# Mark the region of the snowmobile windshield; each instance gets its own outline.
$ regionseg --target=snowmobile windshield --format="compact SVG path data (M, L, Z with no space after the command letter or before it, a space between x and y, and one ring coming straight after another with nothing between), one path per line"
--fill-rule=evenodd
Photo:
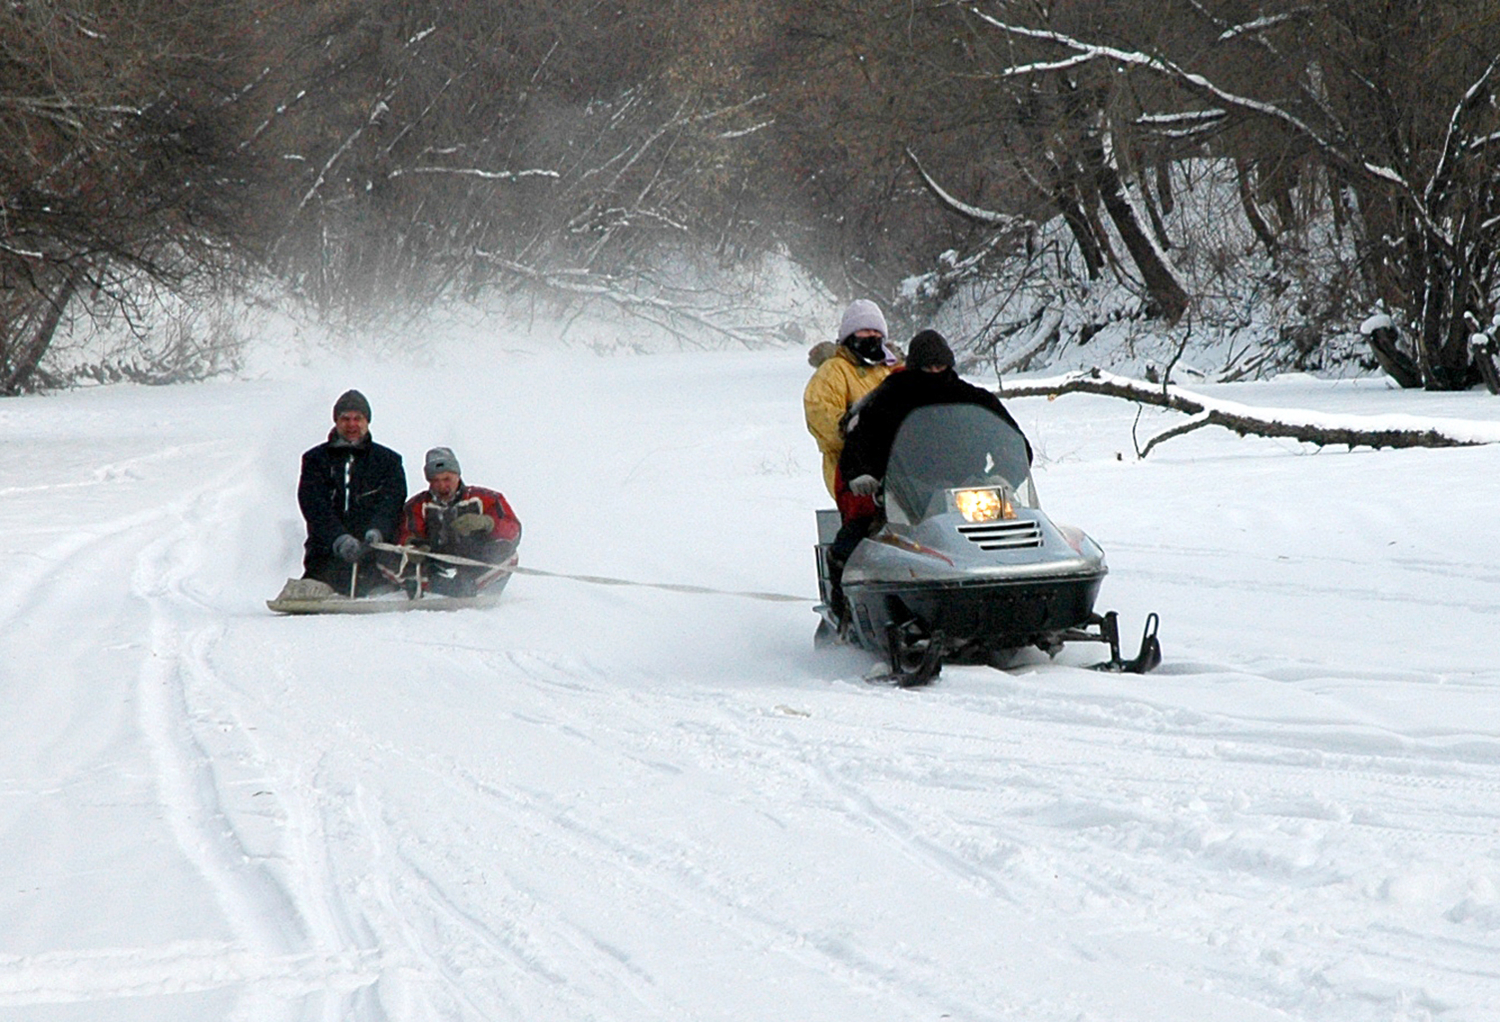
M947 509L946 492L955 488L1004 487L1014 494L1021 494L1030 477L1025 440L1014 427L988 409L975 404L943 404L915 408L901 423L891 447L884 483L887 506L894 503L908 521L915 522Z

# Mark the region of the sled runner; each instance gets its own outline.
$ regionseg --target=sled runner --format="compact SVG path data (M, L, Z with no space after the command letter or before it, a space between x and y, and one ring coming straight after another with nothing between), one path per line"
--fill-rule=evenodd
M353 598L339 593L325 583L311 579L289 579L276 598L266 601L268 608L281 614L370 614L429 610L436 611L491 607L499 601L500 593L488 592L466 597L460 596L425 595L414 598L403 590L395 589L379 594Z
M1106 643L1111 654L1097 669L1144 674L1161 663L1156 614L1148 615L1139 653L1129 659L1121 654L1116 613L1095 613L1094 603L1107 570L1103 550L1081 530L1055 523L1040 509L1022 435L1001 417L977 404L921 406L906 417L893 441L882 494L884 522L853 549L843 573L844 613L835 608L828 552L839 527L838 511L819 511L818 573L822 600L816 646L845 641L888 658L889 672L876 680L905 687L931 683L945 662L1002 665L1019 650L1034 646L1053 656L1069 642Z

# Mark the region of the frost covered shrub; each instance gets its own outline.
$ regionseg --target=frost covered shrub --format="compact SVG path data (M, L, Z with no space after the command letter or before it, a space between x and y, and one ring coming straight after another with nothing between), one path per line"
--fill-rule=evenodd
M89 316L70 322L68 332L53 345L37 382L48 388L84 383L132 382L156 385L196 381L240 371L248 339L243 309L221 300L198 306L159 297L148 306L119 310L107 317Z

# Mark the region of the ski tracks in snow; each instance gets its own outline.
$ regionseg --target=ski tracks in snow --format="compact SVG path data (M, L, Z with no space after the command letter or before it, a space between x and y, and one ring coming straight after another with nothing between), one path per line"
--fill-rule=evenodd
M712 773L734 778L721 785L750 814L733 828L720 821L706 830L743 833L751 862L777 861L776 851L751 820L768 821L798 849L786 879L741 870L736 856L681 834L677 859L670 841L632 817L541 803L526 814L534 827L566 820L588 854L630 862L634 874L655 878L663 905L731 919L731 928L842 985L846 997L870 996L900 1018L939 1008L953 1017L994 1018L1000 1005L1031 1018L1073 1018L1057 961L1071 974L1175 975L1238 1018L1301 1016L1370 1020L1444 1010L1439 990L1464 991L1482 1004L1496 987L1500 886L1492 845L1500 827L1500 745L1487 733L1431 735L1392 722L1363 724L1339 701L1345 680L1315 671L1297 679L1229 670L1123 679L1055 666L1009 674L955 667L929 692L780 690L772 707L765 692L691 691L666 684L633 710L629 699L568 710L581 671L538 684L552 693L553 725L617 749L616 761L660 761L716 790ZM915 890L970 923L949 935L900 931L902 893ZM1216 702L1212 688L1261 690L1280 710L1263 718L1228 715L1214 706L1254 706L1241 693ZM1020 990L1056 988L1056 997L1017 1005L1005 992L1005 975L1027 974ZM1413 941L1449 947L1441 964L1410 960ZM820 840L840 849L837 876L816 859ZM861 910L823 900L863 890L874 900ZM909 904L911 919L930 918L932 905ZM515 674L493 657L497 681ZM1442 678L1411 676L1412 684L1442 685ZM887 879L865 887L860 871Z
M960 849L998 843L1015 851L1005 869L1010 892L1038 918L1095 919L1099 940L1078 950L1090 960L1160 961L1192 980L1271 1010L1347 1019L1380 1019L1430 999L1428 989L1494 989L1499 872L1493 861L1494 835L1500 832L1500 757L1493 735L1423 736L1386 726L1350 724L1347 708L1335 709L1339 686L1316 673L1303 686L1232 672L1108 679L1065 669L1045 668L998 679L982 671L951 671L955 703L987 717L990 731L1006 738L993 767L970 776L948 767L949 780L899 804L935 808L921 828ZM1230 716L1212 709L1214 689L1261 688L1269 699L1307 711L1306 722ZM1414 935L1452 947L1440 967L1408 960ZM887 783L931 783L927 774L896 770ZM1243 706L1251 702L1235 694L1216 705ZM978 803L965 792L985 791Z
M1429 989L1494 989L1500 877L1490 859L1500 782L1494 735L1435 735L1352 721L1337 678L1277 668L1259 677L1220 666L1128 679L1051 665L1009 673L950 667L933 690L909 693L810 679L764 689L701 685L567 654L531 651L457 626L451 638L392 637L423 670L437 706L457 706L453 691L469 693L483 732L456 728L449 746L423 751L361 734L342 746L369 749L368 774L382 778L404 763L403 785L355 786L359 840L338 840L340 876L368 878L358 900L388 957L399 947L414 971L409 990L455 1017L583 1017L605 1004L616 1019L786 1017L786 1003L824 1005L827 1016L1071 1019L1101 1006L1076 1001L1067 977L1090 976L1078 989L1121 989L1121 1007L1167 999L1170 1017L1276 1018L1285 1013L1370 1021L1434 1000ZM777 989L786 999L729 1008L695 1000L691 974L720 990L719 963L736 962L746 990ZM1212 688L1259 690L1279 707L1263 719L1225 714L1218 706L1254 706L1243 694L1215 701ZM1452 946L1441 967L1405 960L1413 935Z
M237 938L237 956L255 963L243 973L218 976L219 982L236 992L236 1016L258 1020L307 1017L384 1018L370 992L389 965L364 920L349 909L330 858L327 807L321 776L306 773L307 759L285 757L283 748L267 748L256 733L266 719L267 696L230 683L216 672L213 654L237 618L209 601L196 586L220 569L204 562L212 543L232 534L252 496L260 452L250 452L179 504L171 527L138 555L132 589L150 610L150 649L140 676L140 723L151 747L164 809L183 852L208 882Z
M900 941L901 919L879 904L892 885L882 870L871 869L865 895L851 900L816 820L796 807L810 775L785 745L752 740L767 716L720 692L696 691L557 654L392 634L370 655L390 663L397 648L422 666L423 685L439 710L455 705L448 683L473 695L473 722L453 721L442 745L424 742L425 731L387 732L378 714L345 715L318 766L329 870L349 914L360 919L384 964L378 1001L396 1017L678 1019L924 1017L937 1006L954 1019L992 1019L981 998L945 988L941 963L929 962L923 979L909 977L883 940ZM809 924L808 886L833 892L835 925ZM306 760L319 727L315 712L301 725L283 720ZM738 974L745 999L725 1004L721 992L726 966ZM831 825L864 834L869 817L839 812ZM873 908L887 937L869 943L860 935ZM766 786L761 796L744 795L747 777ZM713 818L696 818L707 790ZM883 853L879 834L869 849L873 865ZM732 847L721 843L726 828L743 838ZM407 701L405 690L373 698ZM786 867L767 874L764 856Z
M178 904L151 904L149 893L103 892L96 906L110 929L129 931L135 914L143 937L157 930L162 939L138 946L95 947L0 955L0 1007L75 1002L103 1003L159 995L208 995L223 1018L266 1021L349 1016L346 1010L379 975L379 956L340 915L331 879L317 873L318 851L307 852L307 836L317 832L317 817L300 802L298 786L276 783L276 763L261 754L213 668L213 651L227 627L225 611L200 589L209 544L231 542L257 459L225 442L166 448L147 459L172 482L170 501L133 514L98 521L43 546L6 584L0 608L13 622L29 611L25 629L9 626L14 641L79 657L64 688L90 705L59 708L32 687L14 689L13 697L34 705L40 739L82 758L65 762L66 776L121 772L113 802L139 808L122 814L121 835L140 833L159 865L163 889L200 887L205 894ZM94 474L98 486L145 482L138 472ZM79 731L100 735L90 747L75 750ZM187 464L223 466L210 476L189 470ZM86 868L60 865L61 884ZM170 837L165 846L149 836L160 825ZM127 588L99 582L114 577L129 579ZM81 498L110 503L85 490Z
M802 756L757 736L767 716L726 692L695 690L534 653L513 651L480 657L493 681L525 696L516 712L574 746L568 758L599 762L610 780L585 785L576 798L560 798L561 791L464 778L474 797L502 808L534 852L591 886L612 892L603 919L581 915L547 877L509 867L507 880L549 925L531 940L553 949L554 971L595 974L577 990L599 1004L624 999L633 1006L617 1018L785 1018L792 1003L798 1018L836 1018L863 1013L916 1018L938 1009L951 1018L990 1018L981 1003L949 989L935 976L926 982L905 974L885 946L869 947L858 936L868 904L844 904L832 913L848 917L845 927L821 927L805 886L839 889L845 881L824 872L841 868L818 835L824 823L807 819L801 809L809 779ZM744 975L745 1001L730 1005L695 1001L684 975L715 968L720 961L759 962L764 975ZM679 809L701 804L706 790L719 816L695 822ZM755 1007L764 989L803 994ZM870 892L886 892L890 885L875 869ZM720 843L725 831L738 835L737 847ZM705 987L721 985L723 977L705 973ZM766 872L766 861L784 863L784 872ZM869 818L861 814L854 827L865 832ZM847 819L836 813L832 826L842 828Z
M16 889L1 902L0 1008L30 1012L71 1001L96 1018L171 1014L242 1022L541 1019L643 1022L1168 1019L1387 1021L1500 1017L1499 731L1493 667L1389 641L1364 651L1371 629L1447 628L1431 646L1459 648L1494 611L1493 573L1428 545L1400 546L1399 568L1363 578L1367 551L1385 549L1412 507L1357 523L1345 548L1267 542L1235 555L1183 535L1171 546L1107 542L1115 569L1105 603L1131 613L1162 593L1167 664L1147 678L1102 675L1048 663L1002 672L952 666L924 692L869 687L835 657L795 659L766 641L771 629L812 629L811 615L772 608L743 613L673 593L602 591L518 579L497 611L384 619L271 619L251 589L264 577L224 552L284 544L249 518L290 501L275 459L230 440L169 444L140 459L123 454L76 480L3 489L27 534L0 589L4 642L25 664L53 664L66 685L0 685L0 705L26 749L0 791L0 856ZM640 564L674 570L695 547L676 536ZM98 891L89 878L118 876L138 863L136 891ZM76 833L107 834L115 827L124 850L74 848ZM1295 636L1353 621L1377 621L1310 646ZM1126 524L1139 536L1170 518L1154 507ZM730 632L753 665L717 664ZM43 919L92 902L110 919ZM70 515L49 517L46 497L64 485ZM1235 615L1201 597L1223 592ZM44 844L23 856L17 833Z

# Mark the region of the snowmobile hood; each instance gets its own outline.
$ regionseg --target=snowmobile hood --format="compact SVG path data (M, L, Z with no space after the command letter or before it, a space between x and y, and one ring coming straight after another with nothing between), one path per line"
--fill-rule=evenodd
M1094 541L1079 530L1057 525L1037 508L1020 508L1015 518L985 523L971 523L955 512L930 517L915 525L889 525L859 545L850 558L843 574L846 588L866 584L926 582L949 584L976 581L1019 583L1083 577L1103 577L1107 572L1104 553Z

